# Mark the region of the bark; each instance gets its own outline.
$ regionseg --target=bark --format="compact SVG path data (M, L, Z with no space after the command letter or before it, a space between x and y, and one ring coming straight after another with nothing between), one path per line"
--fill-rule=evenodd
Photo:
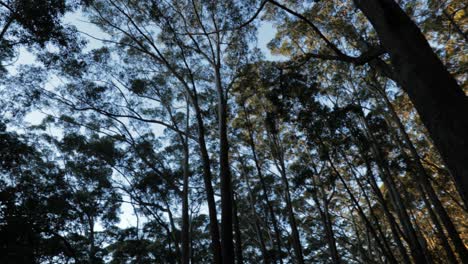
M418 27L394 0L354 0L357 6L369 20L375 29L383 46L389 54L400 85L408 94L439 152L450 171L460 195L466 206L468 205L468 147L468 119L466 115L468 111L468 100L452 75L450 75L440 60L431 48Z
M429 206L427 206L429 204L429 200L427 198L425 193L422 193L423 200L426 205L429 215L436 229L436 235L438 236L439 240L443 247L447 256L448 262L454 264L458 263L458 262L455 255L454 255L453 251L448 242L448 240L443 231L442 225L440 223L432 208Z
M334 173L342 183L351 200L358 212L358 213L365 224L367 229L371 234L382 252L386 257L389 262L395 264L399 262L394 258L393 254L388 254L384 245L380 239L375 229L363 210L358 201L350 189L348 185L340 173L335 166L333 161L329 154L330 153L326 153L326 157L329 164L331 168ZM326 149L323 144L320 139L320 146L324 149Z
M89 235L89 243L88 262L89 264L93 264L95 260L95 239L94 222L94 218L88 215Z
M423 247L420 243L417 235L407 211L400 193L392 176L380 149L377 145L376 141L371 132L368 124L363 112L362 109L359 113L361 119L371 146L371 151L377 162L378 167L382 179L389 192L392 203L402 225L404 233L410 248L412 257L415 263L423 263L432 262L431 258L424 253L425 251Z
M380 189L377 184L376 180L370 168L370 164L366 164L367 168L367 174L368 180L378 200L382 207L384 214L387 219L389 223L391 232L394 240L397 245L399 251L404 263L411 263L410 259L400 237L400 232L401 234L400 228L395 218L388 207L388 206ZM365 162L368 163L368 161Z
M366 192L366 186L364 186L361 180L353 172L352 176L360 188L370 212L372 219L376 224L376 228L378 232L387 251L387 254L394 256L391 258L395 258L391 248L382 229L380 222L378 218L374 212L372 204L368 194ZM389 211L387 206L384 204L383 208L384 214L389 222L390 227L394 238L404 263L411 263L404 247L398 234L395 220ZM351 169L352 171L357 172L356 168L349 161L344 153L341 153L345 161ZM371 171L370 166L366 166L367 170L367 177L373 177ZM381 205L383 200L383 196L379 191L380 195L375 195L378 197L378 201ZM365 160L366 165L368 164L368 160ZM374 191L376 190L369 184Z
M203 178L207 199L209 215L210 225L209 224L211 240L211 245L213 253L213 263L217 264L221 264L222 260L220 239L217 216L216 209L216 204L214 198L214 191L212 185L211 178L212 180L210 160L207 149L206 145L205 136L205 130L200 108L197 101L195 99L195 113L197 121L198 129L198 143L199 143L202 161L203 173Z
M265 264L269 264L270 262L269 258L268 257L268 253L266 248L265 241L261 232L261 226L259 221L259 217L255 209L256 201L256 200L252 192L252 190L246 172L244 163L241 158L240 161L242 167L244 171L243 176L248 192L249 197L250 209L254 218L254 226L257 237L257 239L259 243L260 249L264 263Z
M235 233L235 247L236 263L239 264L244 264L243 257L242 243L241 234L239 220L237 208L237 198L233 197L233 210L234 220L233 218Z
M292 240L293 248L296 260L300 264L305 264L302 251L302 247L298 230L294 211L290 194L289 181L286 174L286 169L283 151L278 140L275 135L270 135L272 139L270 143L271 145L273 156L274 161L277 168L280 173L281 177L284 187L284 198L286 203L286 207L288 215L289 224L290 224Z
M329 210L329 200L326 196L322 185L320 185L321 194L322 198L322 203L319 199L317 193L318 191L318 187L313 175L312 178L314 186L315 185L312 191L312 197L314 201L319 212L325 233L328 246L330 253L331 258L333 263L337 264L341 263L336 244L336 240L334 234L331 217ZM323 205L323 210L322 208Z
M282 255L281 257L282 247L282 242L281 235L276 218L274 211L274 209L269 197L269 192L264 179L260 162L258 158L255 144L254 140L254 136L252 126L249 119L249 114L246 109L244 104L242 106L243 110L246 115L247 128L248 132L248 143L250 147L255 165L256 170L261 184L262 190L262 194L265 200L270 216L275 234L276 248L276 253L274 257L275 259L279 260L280 264L283 264Z
M175 251L177 258L177 259L178 264L181 259L178 258L182 255L181 253L179 240L176 234L177 229L176 228L175 223L172 212L169 205L168 201L166 200L165 202L167 207L166 211L168 214L170 224L171 228L170 234L174 242L175 247Z
M332 225L331 215L330 214L328 206L328 201L326 197L322 197L324 205L323 220L325 224L325 226L329 248L333 263L337 264L341 263L340 257L337 250L336 241Z
M183 171L183 184L182 219L182 232L181 236L182 252L182 264L189 264L190 260L190 245L189 236L190 238L189 229L189 224L190 226L189 219L189 185L188 187L189 181L189 154L188 143L189 142L185 141L184 148Z
M227 134L227 101L224 90L221 83L221 77L219 64L215 66L215 81L218 99L218 128L220 149L219 150L220 177L221 193L221 240L222 260L224 264L234 264L234 256L233 230L232 185L229 164L229 144Z
M442 203L438 197L429 180L430 178L421 162L421 159L415 147L405 129L392 104L384 92L380 90L383 98L389 110L391 116L402 136L404 142L409 149L412 157L412 164L416 171L416 181L417 181L424 199L426 199L424 192L429 197L427 209L432 211L430 204L434 206L434 211L440 219L455 247L456 252L464 262L468 262L468 251L460 237L458 232L450 217L444 207ZM437 223L433 222L436 226ZM438 218L432 218L436 220Z

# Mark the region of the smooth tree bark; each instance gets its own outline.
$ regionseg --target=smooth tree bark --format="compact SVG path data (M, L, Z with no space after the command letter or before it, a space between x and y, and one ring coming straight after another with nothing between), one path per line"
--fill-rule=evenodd
M337 264L341 263L340 257L337 249L335 237L332 224L332 218L330 214L329 208L329 204L330 200L333 196L333 194L328 198L322 184L318 184L315 179L315 175L311 176L314 187L312 191L311 190L312 197L316 205L316 207L319 212L325 233L328 246L330 253L331 258L333 263ZM321 199L319 199L318 194L319 190L320 192Z
M167 198L165 198L166 209L164 210L167 212L171 229L170 234L171 235L174 242L175 248L175 253L177 257L176 260L177 263L180 263L181 259L179 258L182 254L181 255L180 242L179 237L176 235L177 229L175 225L175 221L168 201L167 202Z
M287 175L283 148L277 134L272 131L268 132L270 138L269 142L274 163L278 171L279 171L284 188L284 197L286 204L286 208L289 222L291 230L292 242L296 262L300 264L305 264L304 260L303 251L297 226L297 222L294 211L291 198L291 194L289 185L289 181Z
M254 218L254 227L259 245L263 260L264 264L269 264L270 260L268 256L268 252L266 246L266 244L261 231L262 231L261 225L259 220L259 216L256 211L255 206L257 204L254 194L253 196L251 185L249 180L247 176L247 172L244 160L240 157L239 156L239 161L241 165L242 169L242 175L245 182L248 193L248 199L249 205L252 215Z
M390 263L394 264L398 263L394 256L391 252L387 252L386 248L384 244L379 237L377 232L369 219L365 214L364 210L341 174L336 167L333 160L328 152L324 152L326 160L333 172L343 185L345 189L348 194L353 205L356 209L359 215L364 222L367 230L374 239L377 245L381 251L385 256ZM318 139L320 148L325 151L327 149L321 139Z
M233 202L233 219L235 235L235 248L236 264L243 264L244 262L243 253L242 240L240 228L239 218L238 214L237 201L238 200L235 194L234 193Z
M397 126L397 128L401 135L402 139L400 139L397 134L396 136L401 145L405 144L410 151L411 157L411 161L410 165L414 168L416 177L415 177L421 193L424 199L428 201L427 206L430 211L437 214L446 230L460 258L464 262L468 262L468 251L463 242L456 228L442 203L438 197L429 180L431 178L422 164L420 156L406 131L402 122L385 92L381 89L377 89L383 99L389 111L390 116L392 120ZM438 221L436 217L431 219L437 220L434 224L437 226ZM431 204L435 208L431 209Z
M378 146L369 126L368 122L361 109L359 109L357 113L361 120L370 144L371 153L374 157L382 179L389 192L390 199L395 210L402 225L404 233L410 248L412 257L415 263L431 263L432 261L431 256L425 255L425 248L421 244L406 208L404 201L400 192L398 189L386 162L381 150Z
M214 192L211 179L212 179L211 168L211 163L208 152L205 139L205 129L200 107L199 107L197 102L195 105L195 112L198 128L198 141L200 148L201 156L202 160L203 178L207 199L209 212L210 226L211 243L213 254L213 263L218 264L222 262L221 246L220 239L216 209L216 204L214 198Z
M448 72L438 57L429 45L426 39L418 27L394 0L354 0L356 5L368 19L378 34L381 43L390 56L393 68L402 87L407 93L415 107L430 136L448 168L456 184L457 189L466 207L468 203L468 117L468 99L453 76Z
M351 174L357 184L361 190L363 196L369 209L370 216L375 223L376 227L378 233L382 239L383 244L387 250L387 254L394 256L390 243L386 237L382 229L381 221L376 214L373 209L373 205L371 199L367 193L368 189L366 187L370 186L375 193L375 188L372 188L372 184L368 182L368 186L364 185L361 179L360 179L355 175L358 171L352 163L348 159L345 154L341 152L341 156L342 156L345 162L351 170ZM388 208L384 202L383 208L384 214L388 221L394 238L404 263L410 264L411 262L404 247L402 243L396 227L396 222L392 215L389 212ZM368 167L369 162L365 156L363 156L366 167L366 178L372 177L372 172L369 165ZM376 194L378 202L378 204L382 205L383 196L379 189L380 196Z
M233 264L235 256L234 253L233 230L233 203L232 184L229 160L229 145L227 133L227 100L225 90L222 85L221 79L220 48L221 43L217 42L217 57L214 65L215 69L215 84L217 93L218 115L219 151L220 176L221 194L221 240L222 258L224 264ZM218 35L218 41L220 41L219 34Z
M183 168L183 180L182 203L182 232L181 236L182 252L182 259L181 264L190 264L190 231L189 208L189 179L190 175L189 162L189 147L188 143L189 139L187 134L185 137L180 133L179 134L183 144L183 160L182 164ZM186 127L185 131L188 131L189 127L189 108L187 103L186 114Z
M257 151L254 139L254 134L252 124L250 120L250 114L247 110L244 103L241 105L246 117L246 121L248 136L248 142L257 173L261 184L262 192L272 223L275 235L276 251L274 258L278 260L280 264L283 264L282 255L281 257L282 247L282 242L281 235L278 223L275 214L273 206L270 200L269 193L262 170L261 164L258 158Z

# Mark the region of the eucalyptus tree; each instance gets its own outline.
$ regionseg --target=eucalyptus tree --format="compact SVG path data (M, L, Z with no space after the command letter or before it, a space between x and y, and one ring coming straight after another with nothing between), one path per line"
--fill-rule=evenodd
M183 94L172 94L170 84L166 84L160 74L150 75L134 65L120 68L111 67L115 61L112 57L109 48L104 47L76 57L64 58L50 55L46 61L50 71L57 71L64 83L53 91L41 90L41 94L49 104L53 104L60 113L50 112L58 117L58 126L64 128L71 126L77 128L82 127L84 134L95 133L106 136L118 146L125 149L120 157L103 160L115 171L113 178L118 188L135 208L136 214L149 219L162 226L166 232L170 243L168 252L172 252L168 259L189 261L189 217L188 190L190 171L188 162L190 141L194 137L189 133L190 119L188 104ZM180 197L184 204L182 211L182 235L177 227L176 216L173 211ZM67 67L70 62L80 67L71 68ZM164 128L168 128L165 135L160 135ZM183 173L182 183L178 180ZM185 103L185 110L179 108ZM180 161L178 156L184 157ZM166 142L172 142L169 146Z
M295 50L297 55L303 60L316 59L339 61L359 66L365 64L376 67L386 76L392 79L408 94L430 136L450 171L454 180L457 184L457 189L466 204L467 198L466 165L464 161L467 156L465 144L468 127L464 115L468 110L464 92L453 75L447 71L446 67L431 47L415 21L403 9L399 4L392 0L372 1L354 1L348 5L336 3L332 1L310 3L306 1L290 5L271 0L261 2L260 9L268 3L282 10L296 18L300 23L292 23L297 29L285 33L292 37L285 38L287 45L281 45L289 51ZM310 15L322 13L322 18L333 16L334 23L321 24L324 20L316 22ZM349 35L349 28L357 26L361 29L356 33L351 34L352 38L340 43L344 36ZM303 38L309 35L304 29L309 29L312 34L320 40L320 45L314 40L310 46L310 38ZM290 21L288 17L274 15L273 18L278 21ZM410 12L414 3L410 2L401 2ZM368 23L372 24L375 32L367 28ZM455 144L461 148L454 150L449 147ZM420 9L425 5L418 2ZM329 29L324 34L323 27ZM359 47L366 47L362 52ZM429 10L435 6L431 3ZM387 53L390 60L384 57ZM446 90L441 87L452 87ZM367 19L363 20L362 13ZM398 21L393 23L389 21Z
M78 2L46 1L35 6L29 1L0 1L4 19L2 62L10 60L20 44L35 48L36 64L17 67L15 74L2 79L0 118L7 126L0 126L0 261L8 263L235 263L457 263L466 261L467 213L457 158L444 166L444 145L458 136L439 139L451 126L437 125L453 122L443 116L464 103L454 103L446 113L436 107L427 112L427 103L442 106L451 98L464 99L453 81L466 82L464 55L466 16L463 1L390 1L207 1L201 0L171 1L85 0L84 16L103 31L93 36L79 36L60 22L63 13L77 6ZM276 24L277 34L268 46L272 52L290 58L283 61L267 61L255 48L255 18L260 16ZM42 123L31 125L22 120L30 113L43 115ZM440 80L453 84L450 92L440 91ZM87 48L85 38L93 38L102 42ZM421 99L421 92L440 95ZM437 116L435 123L426 116L433 111ZM32 10L48 11L31 15Z
M227 104L228 90L237 73L237 69L246 59L248 28L238 31L229 30L222 32L218 29L230 28L241 21L245 15L236 2L230 1L221 3L200 1L134 2L112 1L95 1L88 9L93 22L112 35L114 39L105 41L112 42L116 48L122 49L146 62L152 68L165 74L165 79L173 84L175 90L181 89L189 99L195 115L198 133L197 137L203 162L205 185L210 216L213 250L215 262L220 263L222 249L225 263L233 261L232 226L232 203L231 178L229 170L228 140L227 133L228 126L227 122L228 110ZM220 244L211 176L211 164L206 141L203 94L213 92L217 95L217 104L219 152L219 164L221 187L221 216L222 220L221 241Z

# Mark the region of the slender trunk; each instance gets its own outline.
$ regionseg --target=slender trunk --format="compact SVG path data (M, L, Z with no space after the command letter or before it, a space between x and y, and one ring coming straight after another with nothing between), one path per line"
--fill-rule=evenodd
M236 264L243 264L243 256L242 243L240 227L238 214L237 207L237 199L234 194L233 201L233 212L234 218L233 220L235 232L235 246Z
M340 257L337 250L336 241L332 225L331 215L330 214L328 205L328 201L325 196L324 198L323 196L324 210L324 220L327 237L329 242L330 252L334 264L338 264L341 263Z
M221 245L223 264L234 264L234 256L233 229L232 188L231 175L229 165L229 144L227 134L227 98L225 98L225 93L221 83L221 78L220 67L219 64L215 66L215 81L218 99L218 110L219 148L220 179L221 191Z
M411 254L415 263L424 263L431 262L431 258L424 253L424 249L420 243L407 211L400 193L397 189L396 184L387 166L379 148L369 128L369 126L362 110L359 113L359 114L367 134L373 155L376 159L380 174L384 183L388 189L393 206L402 224L403 230L404 232L411 250Z
M374 192L377 196L377 199L379 202L390 226L390 230L392 233L393 239L397 246L404 263L411 263L411 261L401 239L400 234L402 233L395 218L388 207L387 203L385 200L383 195L378 186L375 178L371 171L368 168L368 180Z
M222 260L220 239L217 216L216 209L216 204L214 198L214 192L211 180L212 178L210 165L210 161L206 145L205 138L205 131L201 110L198 105L195 99L195 115L197 120L198 130L198 143L199 143L202 161L203 173L203 179L207 198L210 226L209 224L211 240L211 245L213 253L213 264L221 264Z
M366 155L363 155L362 149L359 144L358 147L361 152L362 157L366 166L366 172L368 184L369 184L377 197L378 202L381 204L384 214L388 221L393 238L394 239L402 258L404 263L410 264L411 262L409 258L405 248L398 234L398 228L395 219L388 208L382 194L379 189L372 186L372 185L377 186L374 176L373 176L369 161ZM375 215L371 201L369 197L366 192L366 188L354 173L351 174L361 190L363 195L369 209L370 214L377 226L377 230L382 238L385 248L387 248L388 252L393 255L393 253L380 224L379 218ZM348 159L344 153L341 153L341 155L353 172L356 172L357 170L354 166ZM373 178L374 185L369 178Z
M167 201L167 200L165 201L167 208L166 212L167 211L171 228L170 234L173 239L175 247L175 251L177 258L178 262L180 261L181 253L180 249L179 240L177 236L176 235L176 231L177 231L174 220L173 215L168 202Z
M354 0L357 6L369 20L375 29L384 48L389 52L393 67L398 77L399 83L408 94L431 137L453 177L458 191L466 207L468 204L468 145L468 119L466 115L468 111L468 100L453 76L449 74L444 66L432 49L418 27L394 0Z
M448 240L443 231L442 225L440 223L432 208L428 205L430 204L428 199L427 198L425 193L422 193L423 200L426 205L429 215L435 227L436 231L436 235L438 236L439 240L443 247L449 263L455 264L458 263L458 262L453 252L453 251L448 242Z
M374 212L373 207L368 194L366 192L366 188L358 177L353 173L352 174L354 179L360 188L365 200L367 205L369 208L369 212L372 218L376 224L376 226L378 233L382 239L383 245L385 246L388 255L392 255L394 259L394 255L390 246L383 231L379 220ZM396 223L393 217L389 212L385 204L383 210L384 210L384 214L389 221L389 224L391 228L392 234L394 238L401 255L404 263L410 264L411 263L404 247L398 234L397 228L394 227ZM345 161L352 170L353 171L357 171L354 167L348 160L346 156L342 152L342 155ZM367 166L367 170L368 178L371 173L370 166ZM381 201L378 197L379 203L381 203ZM383 201L383 197L381 194L382 199ZM367 165L367 160L365 162Z
M411 263L410 259L408 255L405 247L400 237L400 232L401 234L400 228L393 215L390 211L382 193L373 174L371 170L370 165L366 159L367 173L367 179L373 190L375 195L376 195L378 200L382 207L382 209L386 218L389 223L391 232L394 240L397 245L399 251L404 263Z
M319 212L325 233L328 246L330 253L331 258L333 263L337 264L341 263L340 259L336 245L336 241L333 230L331 217L329 211L328 199L326 196L322 185L320 185L322 199L321 203L317 195L318 189L318 185L314 179L316 177L312 176L312 178L314 185L314 190L312 190L312 197L314 201ZM321 209L323 204L323 210Z
M360 216L365 223L367 228L370 232L383 254L385 254L389 262L395 264L399 262L394 258L393 254L388 254L385 247L380 240L378 236L376 231L370 221L365 214L363 210L358 201L350 189L348 185L340 173L335 166L333 161L328 153L326 153L326 157L329 163L332 170L339 179L343 185L345 189L349 195L352 202L356 208ZM320 139L320 144L323 149L323 144Z
M256 200L252 192L251 186L246 173L245 171L245 167L244 163L241 159L240 161L241 165L244 171L243 176L248 192L249 197L250 209L254 218L254 224L255 230L259 244L264 264L269 264L270 262L264 239L262 234L259 221L259 217L255 209L256 201Z
M88 262L90 264L94 264L95 260L95 237L94 224L94 220L93 218L88 216L89 232L89 243Z
M270 216L275 234L276 248L276 254L274 254L274 258L279 260L280 264L283 264L282 256L282 242L281 235L276 218L272 204L269 197L269 192L266 186L265 179L264 179L260 163L257 156L256 146L255 145L252 124L250 123L249 114L246 109L244 104L242 105L244 113L246 114L246 118L248 133L248 137L249 135L248 141L257 173L260 180L261 185L263 194Z
M284 187L284 196L286 203L286 207L288 215L288 218L291 230L293 248L296 260L300 264L304 264L304 260L302 251L302 247L293 208L290 193L289 182L287 178L286 172L286 168L284 158L284 154L280 148L278 141L274 135L272 135L272 139L270 143L272 144L272 153L276 153L276 155L274 154L275 165L280 173L281 177Z
M421 192L426 192L429 198L430 203L434 206L435 211L440 218L449 236L453 243L458 254L463 261L468 262L468 251L460 237L458 232L450 217L444 207L442 203L438 197L429 180L430 178L422 164L421 159L415 147L405 129L393 106L384 91L380 89L380 93L386 104L389 109L390 114L394 122L395 122L406 145L409 149L411 154L414 167L416 171L416 180L421 187Z
M183 180L182 217L182 232L181 236L182 250L182 264L190 264L190 247L189 243L190 243L189 239L190 235L189 228L190 223L189 222L189 180L189 156L188 141L185 141L184 147L183 170Z
M353 225L354 232L356 236L356 240L358 241L358 248L361 261L361 263L373 263L372 258L369 254L371 252L367 252L364 248L364 242L362 242L361 235L360 237L361 232L359 229L355 219L354 215L351 210L351 218ZM370 247L370 245L367 246Z

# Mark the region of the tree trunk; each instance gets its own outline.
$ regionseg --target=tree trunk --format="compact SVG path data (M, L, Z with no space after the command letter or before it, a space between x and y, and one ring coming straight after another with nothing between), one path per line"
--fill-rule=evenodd
M249 138L248 139L248 143L250 147L258 176L260 180L261 185L263 194L270 216L275 234L276 246L276 253L274 257L275 259L279 260L280 264L283 264L282 256L282 242L281 235L276 218L272 204L269 197L269 192L266 186L265 179L264 179L261 166L257 156L256 146L255 145L252 124L250 123L249 114L246 109L244 104L242 106L243 110L246 115L246 119Z
M184 143L183 174L183 189L182 196L183 194L182 201L182 232L181 236L182 250L182 264L190 264L190 253L189 236L190 238L189 229L189 224L190 226L189 219L189 179L189 155L188 142L187 137Z
M287 178L286 172L286 168L284 158L284 154L280 148L276 135L270 135L272 138L270 143L274 161L277 168L280 173L281 177L284 187L284 196L286 203L286 207L288 215L288 218L291 230L293 248L296 260L300 264L304 264L304 260L302 251L302 247L293 208L290 193L289 182Z
M234 194L233 201L233 212L234 218L233 220L235 232L235 248L236 260L236 264L243 264L243 257L242 242L238 215L237 206L237 199Z
M322 203L318 198L317 192L319 187L314 178L316 178L312 175L313 184L315 185L312 191L312 197L314 201L319 212L325 233L328 246L330 253L331 258L333 263L337 264L341 263L340 259L336 245L336 241L333 230L331 217L329 211L328 199L326 196L322 185L320 185ZM323 204L323 210L321 209Z
M170 224L171 228L170 234L172 237L174 242L175 248L175 252L177 257L176 260L178 261L176 261L178 264L181 259L180 257L182 256L180 248L178 236L176 235L177 231L175 224L175 223L172 212L170 208L169 204L167 200L165 200L166 207L167 207L166 211L167 211Z
M205 130L200 108L196 99L194 105L198 128L198 143L199 143L202 161L203 173L203 177L204 183L207 199L209 215L210 226L211 245L213 253L213 264L221 264L222 260L220 239L218 223L216 209L216 204L214 198L214 192L211 181L212 177L211 173L210 162L205 140Z
M382 204L384 214L389 222L390 227L392 235L394 238L401 255L404 263L410 264L411 262L402 243L399 235L397 229L395 220L389 211L386 205L380 190L378 190L378 194L374 194L378 197L378 203ZM394 255L390 246L383 231L378 218L374 212L372 204L368 194L366 192L366 188L358 177L353 172L352 175L357 184L360 188L369 209L369 212L376 225L377 230L382 239L383 244L388 252L387 253L388 255L392 255L394 259ZM368 183L375 192L377 191L372 186L369 179L371 177L373 178L372 172L367 157L363 156L364 162L366 164ZM349 161L344 153L341 153L341 155L352 171L356 172L357 170ZM375 182L375 186L377 185Z
M415 168L416 180L420 186L422 195L426 199L423 192L427 193L430 202L428 205L428 210L432 210L430 204L434 206L435 213L439 216L449 236L452 241L459 256L464 262L468 262L468 251L460 237L458 232L450 217L446 211L442 203L438 197L429 180L430 178L422 164L421 159L417 151L405 129L393 106L384 91L380 89L379 90L389 110L390 114L393 120L396 124L405 143L409 149L412 157L413 164Z
M239 158L242 167L244 172L242 174L248 191L250 207L252 214L254 218L254 224L255 230L259 244L264 264L269 264L270 262L264 239L261 230L259 221L259 217L255 209L256 201L256 200L252 192L252 190L247 175L244 162L243 163L242 158Z
M221 239L222 259L224 264L234 264L234 254L233 231L232 186L229 162L229 146L227 134L227 99L225 98L224 89L222 89L220 68L218 63L215 67L215 81L218 99L218 117L219 149L220 178L221 192Z
M350 189L348 185L340 173L335 166L333 161L328 152L327 151L326 157L330 166L332 170L341 182L343 185L346 191L350 197L350 199L356 208L361 218L364 222L366 226L368 231L370 231L379 248L380 248L383 254L385 254L389 262L395 264L399 262L394 258L393 254L388 254L384 245L378 236L376 231L370 221L365 214L363 210L358 201ZM319 138L320 145L322 149L326 149L323 143Z
M468 145L468 101L464 93L453 77L447 71L441 61L433 51L418 27L394 0L354 0L357 6L369 20L375 29L384 48L389 52L393 66L402 87L408 94L439 152L450 171L464 204L468 206Z
M369 128L369 126L362 110L358 113L361 119L371 146L371 151L377 162L381 177L385 185L388 189L392 203L402 225L404 233L406 237L411 250L411 254L415 263L424 263L431 262L431 258L424 253L425 251L420 243L407 211L400 193L386 163L376 142Z

